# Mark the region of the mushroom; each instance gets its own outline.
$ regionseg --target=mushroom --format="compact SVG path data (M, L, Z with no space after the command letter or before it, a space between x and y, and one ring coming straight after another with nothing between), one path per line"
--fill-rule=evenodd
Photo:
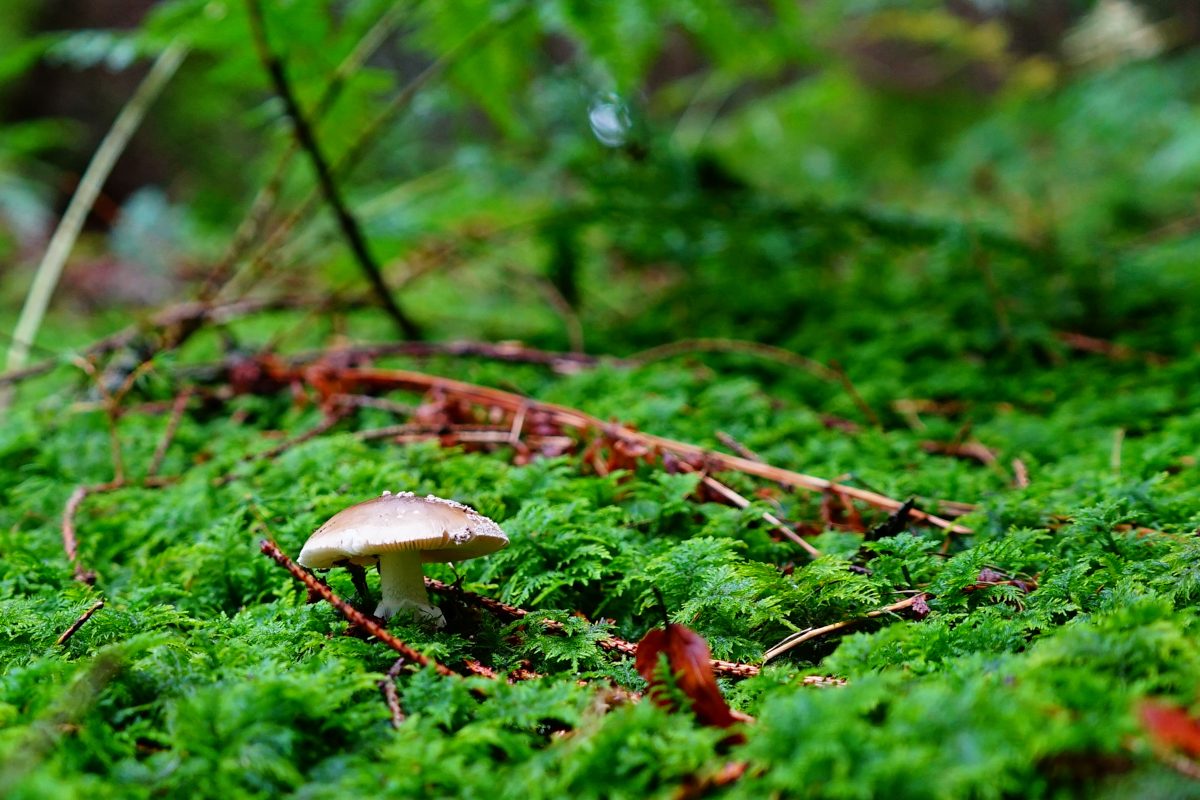
M308 539L298 558L300 564L311 569L327 569L347 562L358 565L378 564L383 598L375 610L376 617L391 618L403 609L410 609L414 619L431 619L439 628L446 624L441 610L431 605L425 587L421 563L460 561L492 553L507 546L508 538L496 523L462 504L430 495L421 498L408 491L395 494L385 490L382 496L347 508L333 516Z

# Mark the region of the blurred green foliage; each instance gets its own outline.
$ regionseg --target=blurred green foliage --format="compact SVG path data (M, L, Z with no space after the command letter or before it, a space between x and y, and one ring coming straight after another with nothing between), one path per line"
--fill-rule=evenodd
M1194 708L1200 683L1198 544L1200 225L1199 51L1186 4L1064 3L1057 35L1030 36L1044 5L1020 2L629 0L402 1L397 30L348 84L316 130L335 161L389 100L440 56L451 60L340 181L403 305L434 338L516 339L559 350L581 329L588 351L620 354L685 337L726 336L774 344L842 367L884 426L877 430L838 383L745 354L687 355L634 368L613 363L563 376L530 366L451 358L394 363L521 392L713 448L724 430L772 463L906 497L979 503L964 520L976 533L949 541L922 527L874 542L831 527L813 541L826 555L812 563L762 528L762 510L821 525L820 499L723 474L753 505L745 511L695 501L696 478L645 466L600 477L572 456L513 466L509 454L360 442L351 433L395 419L371 408L274 460L241 461L319 420L288 397L242 397L187 413L161 470L178 482L91 496L79 515L81 559L100 574L94 589L71 580L58 526L73 487L112 479L108 426L90 382L68 366L25 384L0 427L0 795L16 797L668 797L734 759L750 762L745 777L712 793L738 797L1192 797L1200 790L1158 763L1136 719L1136 703L1151 695ZM38 343L59 356L146 313L104 276L112 264L163 302L192 296L289 144L290 127L255 56L243 5L231 0L169 0L155 5L139 28L43 32L34 2L0 9L0 94L15 99L47 68L118 82L179 36L195 48L143 133L169 170L119 201L115 219L91 221ZM467 502L505 525L511 547L458 568L467 587L564 622L562 637L482 617L449 634L396 624L397 635L450 665L472 657L502 672L528 661L547 678L519 684L405 672L399 682L407 722L394 732L375 684L393 661L380 644L346 637L332 608L312 604L255 546L269 534L291 555L330 514L389 488L433 493ZM597 685L644 686L633 668L596 646L605 635L635 639L657 622L656 587L675 618L705 635L717 657L753 662L789 632L860 616L918 588L933 594L927 619L883 618L797 647L746 682L721 682L731 704L757 717L742 746L646 702L602 709ZM37 116L0 124L0 259L32 264L99 122ZM170 400L193 364L268 345L290 350L389 336L387 319L370 307L316 315L302 309L266 313L200 332L136 381L129 402ZM305 108L312 108L338 65L391 6L386 0L266 1L267 29ZM281 266L252 287L253 296L360 296L360 279L331 219L317 214L279 247ZM116 426L129 472L143 474L166 417L128 412ZM1089 26L1116 7L1142 13L1099 57ZM0 275L0 324L10 330L29 270ZM285 172L280 208L293 209L314 186L299 158ZM1063 331L1105 338L1131 351L1115 359L1070 348ZM929 444L971 441L992 449L990 465L931 452ZM969 591L985 568L1037 582L1031 593L1003 584ZM53 642L101 594L108 603L62 648ZM814 671L849 678L845 689L801 685ZM330 585L350 597L349 577L333 571ZM1029 471L1029 486L1015 486L1015 458ZM850 568L861 549L871 573Z

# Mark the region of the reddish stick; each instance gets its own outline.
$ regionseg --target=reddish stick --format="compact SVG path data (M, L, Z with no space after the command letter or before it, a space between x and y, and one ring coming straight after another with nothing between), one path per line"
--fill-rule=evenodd
M151 477L156 475L180 425L183 415L192 396L192 388L185 388L176 398L172 407L172 412L166 428L157 446L152 458L151 464L147 472L147 476Z
M432 592L456 597L468 604L479 607L503 619L513 621L527 618L533 612L498 601L476 593L453 587L435 579L425 578L426 588ZM760 668L754 665L711 659L710 663L715 673L731 677L752 677L759 674ZM631 656L636 655L637 648L636 644L614 637L609 637L596 643L603 649ZM550 630L562 631L564 626L557 621L545 619L541 623Z
M603 433L612 439L629 442L702 462L720 470L737 471L812 491L824 491L833 488L840 493L862 501L882 510L893 512L903 505L901 501L860 488L835 484L828 480L705 449L701 447L645 433L609 423L579 410L535 400L500 390L413 371L380 369L348 369L338 373L341 379L379 388L400 389L423 392L438 390L482 405L498 407L514 413L523 407L544 413L557 425ZM972 530L922 510L913 509L910 516L954 533L969 534Z
M272 541L264 540L259 543L261 551L280 565L300 581L312 592L317 594L336 608L352 623L367 631L403 657L422 666L432 665L439 674L446 676L458 676L453 671L436 661L413 649L337 595L326 585L318 581L283 553Z
M77 487L68 500L64 509L62 521L62 536L65 554L73 566L74 579L90 585L95 582L96 576L93 571L85 569L78 559L77 530L74 520L79 508L89 494L105 492L122 487L125 483L121 479L106 483L93 485L81 485Z
M56 646L60 646L66 643L92 616L97 611L104 607L105 604L103 599L99 599L87 610L60 636L56 642Z

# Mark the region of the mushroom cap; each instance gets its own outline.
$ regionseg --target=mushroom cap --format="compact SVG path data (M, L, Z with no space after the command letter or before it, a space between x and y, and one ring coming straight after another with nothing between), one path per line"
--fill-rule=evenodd
M462 504L430 495L421 498L408 491L394 494L385 491L383 496L354 505L339 512L312 534L302 549L298 559L301 565L315 569L329 568L344 560L364 566L376 563L380 554L398 551L420 551L422 562L444 562L465 560L492 553L508 545L508 538L495 522Z

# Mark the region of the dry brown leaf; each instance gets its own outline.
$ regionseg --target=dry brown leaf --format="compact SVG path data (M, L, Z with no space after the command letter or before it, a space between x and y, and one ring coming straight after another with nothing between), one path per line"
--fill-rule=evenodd
M676 710L661 688L661 683L656 673L660 654L664 654L680 690L691 700L693 713L702 724L724 728L749 719L746 715L731 710L717 685L710 661L710 650L704 638L682 625L668 624L665 630L656 628L648 632L638 644L635 661L636 669L651 686L650 696L660 706Z

